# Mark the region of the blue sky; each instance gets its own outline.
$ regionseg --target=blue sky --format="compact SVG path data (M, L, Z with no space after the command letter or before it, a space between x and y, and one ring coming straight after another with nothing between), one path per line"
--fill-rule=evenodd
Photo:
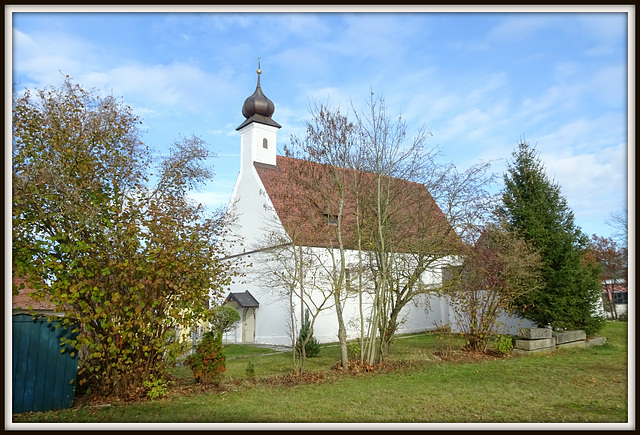
M290 12L253 13L250 9L139 7L135 9L39 7L12 7L6 64L16 90L60 84L65 73L76 82L122 98L144 122L144 142L162 152L176 138L193 134L205 140L216 154L214 181L193 196L212 206L226 206L239 170L240 138L235 128L242 123L241 104L255 90L257 61L261 57L261 89L277 106L273 118L283 126L278 133L278 149L289 143L292 133L302 138L310 101L316 100L346 109L352 101L362 109L371 90L385 98L389 115L401 115L412 132L424 125L433 134L428 143L443 148L442 161L453 161L461 170L480 161L494 160L492 170L502 175L520 138L537 147L548 174L558 182L584 233L608 236L613 230L605 222L610 213L620 211L627 202L628 160L628 7L582 8L529 12L513 7L509 13L475 7L467 12L451 12L444 8L381 9L372 14L361 8L301 13L299 8L279 8Z

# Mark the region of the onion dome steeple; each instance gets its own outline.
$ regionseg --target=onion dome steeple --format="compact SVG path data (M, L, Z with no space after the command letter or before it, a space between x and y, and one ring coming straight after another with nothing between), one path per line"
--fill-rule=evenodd
M252 122L256 122L280 128L281 126L271 118L275 110L275 106L273 102L263 94L260 84L260 75L262 72L260 68L260 61L259 59L257 73L258 75L256 88L253 94L245 100L242 109L242 114L247 119L235 130L239 130Z

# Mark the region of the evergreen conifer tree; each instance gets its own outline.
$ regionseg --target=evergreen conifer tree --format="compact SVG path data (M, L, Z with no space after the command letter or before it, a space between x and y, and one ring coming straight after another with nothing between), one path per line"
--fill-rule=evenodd
M311 323L309 317L309 311L305 309L305 318L302 326L301 327L296 345L296 349L299 354L303 355L302 351L303 343L307 343L303 345L305 350L304 355L306 358L310 358L314 357L318 355L320 351L320 345L316 338L313 335L313 331L311 327Z
M600 328L604 319L597 314L596 308L601 299L601 285L599 281L599 269L597 263L587 261L586 255L589 239L574 222L574 215L560 191L559 185L549 179L535 149L523 140L513 154L514 160L508 167L508 173L504 175L505 187L503 193L503 212L512 230L531 243L539 252L543 260L543 277L546 287L526 294L518 303L522 315L542 326L550 325L555 329L585 329L590 335Z

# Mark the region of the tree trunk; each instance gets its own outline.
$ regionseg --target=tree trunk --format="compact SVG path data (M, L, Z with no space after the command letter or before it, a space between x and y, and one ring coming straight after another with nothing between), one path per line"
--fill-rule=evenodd
M381 339L380 351L379 356L379 362L381 363L385 362L389 355L389 352L392 341L397 328L397 319L401 308L394 307L390 315L385 331L380 331Z
M301 356L300 369L299 373L301 376L304 372L306 367L306 345L308 341L308 336L306 339L302 341L301 352Z
M340 363L342 368L347 368L348 364L348 357L346 339L346 330L343 318L343 314L340 296L339 292L336 292L336 311L338 322L338 335L340 347Z
M611 314L613 320L617 320L618 319L617 312L615 304L615 301L613 297L613 285L612 285L608 292L608 296L609 300L608 299Z
M291 328L292 350L292 371L295 375L296 371L296 352L295 348L296 340L295 315L295 307L293 299L294 292L292 288L289 293L290 315Z

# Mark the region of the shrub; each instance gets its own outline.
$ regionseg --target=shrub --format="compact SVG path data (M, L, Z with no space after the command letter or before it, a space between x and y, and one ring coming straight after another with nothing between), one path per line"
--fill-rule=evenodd
M512 337L508 335L499 335L495 337L494 350L503 355L510 353L513 349L514 346Z
M248 378L250 379L254 379L255 375L255 368L252 362L253 361L248 361L247 368L246 366L245 372Z
M435 335L437 339L435 343L436 350L435 350L434 354L439 357L445 359L449 358L453 354L455 353L455 348L459 347L456 339L456 335L449 332L436 332Z
M185 362L191 369L197 382L201 383L205 385L212 384L216 386L220 385L222 378L222 374L226 369L226 360L224 350L222 344L222 334L216 331L207 331L203 336L201 340L196 346L195 353L189 356Z
M359 360L361 351L360 340L358 337L357 339L350 344L349 348L354 356L354 360Z
M234 324L241 320L240 314L232 307L222 305L210 310L209 321L212 329L222 334L230 331Z
M313 332L311 327L311 323L309 319L309 314L308 309L305 313L305 319L300 331L296 344L296 351L302 356L302 346L305 341L307 342L304 346L305 351L304 353L307 358L311 358L317 356L320 351L320 345L318 341L313 336Z
M436 334L451 333L451 325L448 323L441 323L435 322L434 325L434 329L430 331L426 331L427 333Z
M167 382L162 379L156 379L152 374L149 379L150 380L144 381L143 385L147 391L147 396L151 399L157 399L162 397L165 395L167 388Z

